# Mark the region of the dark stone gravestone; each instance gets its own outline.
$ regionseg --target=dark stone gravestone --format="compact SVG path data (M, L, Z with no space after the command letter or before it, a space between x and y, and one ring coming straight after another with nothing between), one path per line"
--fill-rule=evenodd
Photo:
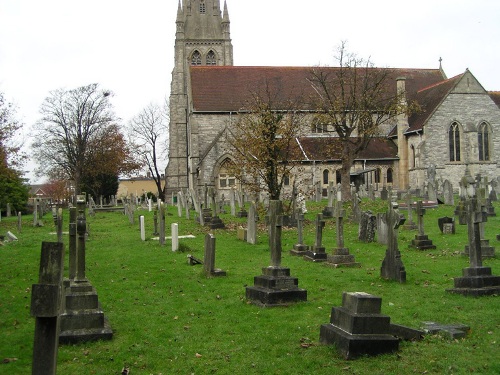
M455 234L455 219L447 216L445 217L438 218L438 226L442 234Z
M423 331L427 334L436 335L440 335L446 338L453 340L458 339L465 338L470 330L469 326L461 324L442 324L434 322L423 322L422 327Z
M388 195L389 195L388 191L385 186L381 189L380 196L382 200L386 200L388 199Z
M259 276L254 277L254 286L250 286L246 287L246 298L254 304L265 307L271 307L284 305L288 305L289 303L307 300L307 290L298 288L298 278L290 277L290 268L282 267L281 262L282 243L281 245L282 217L282 201L271 200L269 206L268 221L269 237L269 241L271 256L271 265L262 269L263 274Z
M454 288L446 290L447 292L461 294L467 296L476 296L500 294L500 276L496 276L492 275L491 268L483 266L482 261L480 231L480 224L487 220L487 216L483 210L475 197L467 200L468 222L469 256L470 267L462 269L462 277L454 278Z
M64 265L64 247L62 243L55 243L43 242L42 245L38 284L32 284L31 305L30 311L31 316L35 317L35 325L32 370L32 374L37 375L56 375L57 359L59 339L59 325L62 303L62 280Z
M425 210L423 207L422 201L417 201L416 208L416 213L418 216L418 233L412 241L410 247L420 250L435 249L436 247L424 232L424 226L423 217L425 214Z
M376 221L376 217L371 211L367 211L360 214L360 219L358 233L358 239L363 242L368 243L375 241Z
M212 229L221 229L225 228L225 226L223 222L217 214L216 193L215 189L211 188L210 187L209 192L211 200L212 211L211 218L208 224L211 230Z
M211 234L206 234L205 239L205 243L204 272L207 277L211 277L226 276L226 272L222 270L215 267L215 260L216 238Z
M418 226L414 223L413 218L413 200L410 191L408 191L406 197L406 201L407 219L403 227L406 229L410 230L414 230L418 228Z
M360 263L355 262L354 255L349 253L349 249L345 247L344 242L343 223L343 219L345 215L345 210L343 209L342 202L338 200L336 210L336 232L337 236L336 243L337 247L333 249L333 253L327 256L327 265L334 267L360 267Z
M298 240L296 244L294 245L292 250L290 250L290 254L294 256L303 256L309 248L308 246L303 243L303 236L304 216L299 209L296 212L297 229L298 235Z
M328 345L335 345L337 350L342 354L345 359L353 359L365 355L375 355L397 351L399 348L399 340L391 334L390 316L381 315L381 298L376 296L361 292L349 293L343 292L342 307L333 307L330 316L330 323L321 325L320 330L320 343Z
M77 198L77 204L79 213L76 222L76 228L78 236L76 256L76 275L74 279L65 280L64 303L65 309L61 316L59 340L61 344L71 344L101 340L111 340L113 333L110 326L99 304L97 293L95 289L86 277L85 262L85 236L87 229L85 214L85 195L79 195Z
M465 199L463 199L461 198L458 204L455 209L454 214L456 216L458 216L459 225L467 225L467 215L465 205Z
M322 214L317 214L316 223L315 221L316 227L316 235L315 244L309 248L304 255L304 259L309 261L318 262L323 262L327 260L327 255L324 247L322 243L322 237L323 229L325 225Z
M398 228L405 222L405 218L398 212L398 204L394 202L390 202L389 208L386 214L387 229L387 240L388 248L386 251L385 257L382 263L381 270L381 277L385 279L398 281L398 282L402 283L406 282L406 273L405 268L401 260L401 254L398 248Z
M489 217L493 217L496 216L495 209L492 202L493 202L491 198L487 198L486 201L486 212Z

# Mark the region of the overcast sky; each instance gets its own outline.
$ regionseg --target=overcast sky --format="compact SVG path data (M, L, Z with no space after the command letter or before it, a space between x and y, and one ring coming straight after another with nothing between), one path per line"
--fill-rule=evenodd
M347 41L349 51L365 58L370 57L376 66L399 68L438 68L440 56L448 78L462 73L468 68L487 90L500 90L500 0L425 0L413 1L391 0L363 0L345 1L323 0L227 0L231 24L231 34L234 50L234 63L241 66L268 65L299 66L334 65L335 51L341 41ZM4 0L0 0L0 89L18 108L18 117L29 128L38 118L38 109L51 90L62 88L70 89L92 83L114 92L113 102L116 112L124 124L150 102L160 102L169 95L174 47L176 17L178 0Z

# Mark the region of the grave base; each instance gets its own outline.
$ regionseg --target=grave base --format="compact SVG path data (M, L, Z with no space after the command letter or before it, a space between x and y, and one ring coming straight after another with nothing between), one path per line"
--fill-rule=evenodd
M246 298L254 304L265 307L270 307L287 305L294 302L307 301L307 290L298 288L298 279L290 276L290 269L282 267L268 267L262 269L263 275L254 277L254 287L246 287Z
M390 249L386 250L386 254L381 267L381 277L385 279L398 281L398 282L402 283L406 282L406 273L405 268L401 260L401 254L399 250L394 252L392 255Z
M213 216L208 223L206 223L209 227L211 229L221 229L225 228L225 226L222 220L217 216Z
M292 250L290 250L290 255L295 256L304 256L305 253L309 250L309 246L302 244L295 244Z
M240 218L244 218L248 217L248 213L247 211L243 209L238 212L237 211L236 217Z
M500 294L500 276L495 276L491 274L491 267L476 267L474 268L464 268L462 277L454 278L454 288L445 290L448 292L468 296L474 296L474 297L486 295Z
M427 235L417 235L416 234L415 239L413 239L409 247L418 249L419 250L436 249L436 248L435 244L434 246L431 239L430 241Z
M62 344L72 344L102 340L112 340L113 332L100 306L96 291L89 281L73 281L65 280L65 310L60 317L60 327L59 342Z
M361 267L361 263L355 262L355 256L349 253L349 248L338 248L333 250L333 254L328 254L326 265L336 268L341 267Z
M334 207L325 207L322 212L323 216L323 218L333 218L334 216Z
M219 269L214 269L214 270L208 273L207 276L210 277L222 277L227 276L227 275L226 271Z
M481 245L481 256L483 259L486 258L494 258L495 256L495 247L489 245L489 240L485 239L481 239L480 241ZM469 246L467 245L466 244L464 252L461 254L464 256L469 256Z
M306 251L303 258L308 261L317 262L325 262L327 259L327 255L324 247L312 247L310 250Z

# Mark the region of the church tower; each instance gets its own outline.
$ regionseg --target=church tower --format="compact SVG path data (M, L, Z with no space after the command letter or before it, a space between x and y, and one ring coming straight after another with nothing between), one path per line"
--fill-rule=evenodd
M167 194L191 187L189 181L189 176L192 171L192 167L189 163L190 152L188 95L189 91L189 66L194 65L216 66L233 65L233 49L230 37L230 26L229 15L225 1L223 12L221 11L220 0L183 0L179 0L176 23L175 53L174 66L172 73L170 100L169 155L169 160L166 172Z

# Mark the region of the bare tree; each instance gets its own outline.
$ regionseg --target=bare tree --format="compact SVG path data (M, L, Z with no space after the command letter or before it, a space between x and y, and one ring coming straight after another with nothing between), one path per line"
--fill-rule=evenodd
M74 180L75 194L80 192L83 177L101 174L111 174L127 170L131 165L125 166L130 158L110 158L108 152L105 158L97 159L94 155L103 155L97 151L104 147L110 133L116 134L120 130L117 126L118 120L114 113L110 99L112 95L109 91L100 89L98 84L93 84L70 90L60 89L52 92L44 101L40 110L42 117L35 127L36 133L33 145L34 153L38 165L37 174L41 175L45 174L50 177ZM121 150L125 155L128 150ZM121 164L123 160L125 164Z
M263 189L268 192L271 200L279 200L284 182L301 160L300 152L296 140L299 135L303 124L304 114L299 109L300 96L290 95L283 92L279 80L267 80L264 86L251 92L245 109L241 111L239 120L231 130L233 134L232 138L234 169L235 176L248 188L254 191L259 191Z
M358 154L367 147L371 139L380 135L380 127L384 124L394 122L397 117L404 114L408 115L417 108L416 103L406 103L405 94L396 90L396 84L393 70L385 68L375 68L370 60L365 60L347 52L345 41L339 47L337 59L339 64L339 68L316 68L312 70L310 81L317 95L316 102L318 112L316 121L323 126L324 130L331 131L333 137L337 137L338 142L332 142L333 147L338 147L330 152L341 155L341 182L342 196L346 199L351 198L350 185L350 170Z
M164 165L166 165L168 144L168 133L169 113L167 101L162 107L157 104L151 103L146 107L129 122L129 133L132 138L138 152L141 163L145 166L154 180L157 188L158 197L165 199L166 184L161 182L165 179L162 172L165 170Z

